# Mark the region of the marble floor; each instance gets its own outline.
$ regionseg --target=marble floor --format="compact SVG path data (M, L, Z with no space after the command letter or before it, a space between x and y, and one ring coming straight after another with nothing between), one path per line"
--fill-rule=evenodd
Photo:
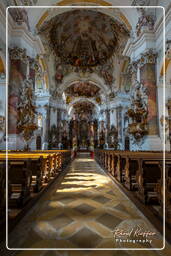
M18 248L27 248L31 249L36 248L56 248L57 251L24 251L20 251L18 255L65 255L105 255L118 255L122 256L131 255L153 255L171 255L170 245L167 244L166 249L157 251L151 250L146 251L128 250L120 251L120 249L127 248L148 248L150 249L163 247L162 237L156 229L119 188L111 178L100 168L98 164L85 153L81 153L70 165L65 175L56 180L46 193L39 200L36 204L18 224L14 230L9 235L8 247L13 249ZM85 248L86 251L60 251L59 248L69 248L76 249ZM106 251L91 251L86 250L92 248L101 249L109 248L110 250ZM146 237L141 233L146 231L153 232Z

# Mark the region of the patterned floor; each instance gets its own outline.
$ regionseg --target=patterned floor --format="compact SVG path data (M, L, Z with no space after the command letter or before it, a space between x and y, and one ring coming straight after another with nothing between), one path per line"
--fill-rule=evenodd
M119 249L116 251L106 251L104 256L111 255L137 255L141 256L143 251L117 251L121 248L158 248L162 247L162 238L155 228L149 222L145 217L118 187L97 164L94 160L90 159L87 155L82 153L79 157L75 159L69 167L67 174L59 180L55 182L49 190L28 213L9 236L9 247L12 248L112 248ZM68 252L52 251L49 252L45 251L27 251L18 253L21 255L76 255L103 255L102 251L84 251L72 251ZM161 251L156 252L152 251L146 251L144 255L169 255L169 245L165 254ZM155 233L146 241L144 237L136 231L150 231ZM114 238L114 233L117 229L123 232L134 230L128 234L122 234L121 240L117 240L118 236Z

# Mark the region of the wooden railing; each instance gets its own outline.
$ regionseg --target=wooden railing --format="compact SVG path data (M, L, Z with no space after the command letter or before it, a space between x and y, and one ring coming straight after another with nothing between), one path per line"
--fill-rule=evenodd
M18 207L22 207L31 197L31 193L37 193L59 174L67 165L71 160L71 150L48 150L46 151L34 151L30 152L18 151L9 151L7 157L8 181L8 208ZM5 178L6 156L5 152L0 154L0 198L1 196L0 204L0 208L1 212L5 212L3 210L5 206Z
M145 204L160 204L160 212L162 215L163 201L163 180L164 156L163 152L149 151L141 151L136 152L124 151L102 150L95 150L95 158L99 165L113 176L117 180L130 191L135 191L135 195ZM168 223L171 224L171 153L166 151L165 155L166 185L165 189L166 195L166 218Z

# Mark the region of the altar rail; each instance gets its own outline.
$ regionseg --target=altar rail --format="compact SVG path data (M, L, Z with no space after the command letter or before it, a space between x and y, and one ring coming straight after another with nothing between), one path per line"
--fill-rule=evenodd
M160 206L159 214L163 215L162 214L163 202L163 180L164 156L163 152L149 151L139 151L135 152L127 151L100 150L99 150L95 150L95 158L101 167L107 171L118 181L129 190L134 192L137 197L145 204L149 204L154 205L159 204ZM166 195L166 217L167 221L171 226L171 153L166 151L165 156L165 163L166 185L165 189Z
M71 150L47 150L45 151L33 151L29 152L19 151L9 151L7 157L7 162L6 161L6 153L1 151L0 156L0 198L1 196L0 204L0 208L1 214L5 212L4 207L5 209L5 169L7 163L8 175L8 208L22 208L32 196L32 194L35 194L41 191L43 187L47 186L67 165L71 160Z

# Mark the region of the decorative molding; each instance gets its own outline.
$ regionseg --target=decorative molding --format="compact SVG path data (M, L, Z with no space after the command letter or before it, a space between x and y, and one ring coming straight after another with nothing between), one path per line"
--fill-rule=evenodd
M166 49L165 56L166 54L166 59L171 60L171 40L167 40L166 43Z
M150 0L133 0L132 4L130 5L135 6L148 6L150 4Z
M125 48L123 52L123 55L125 55L131 58L133 61L138 59L140 54L140 48L142 53L143 52L147 50L145 49L155 48L156 46L156 37L154 32L150 31L143 31L139 37L135 38L136 39L132 42L133 41L129 40L128 41Z
M22 8L11 8L10 7L9 12L12 17L14 22L15 22L19 25L22 25L24 22L26 25L28 30L30 30L28 15L26 9Z
M24 48L15 47L10 49L9 50L9 55L11 60L21 60L23 62L28 64L29 60L29 58L26 54L26 49Z
M146 89L142 84L137 81L133 89L132 90L131 101L131 105L127 112L127 114L130 120L130 122L128 126L128 133L132 135L135 139L136 141L140 141L148 132L147 127L148 105L148 98Z
M27 6L35 6L37 4L38 0L21 0L22 5Z
M167 132L169 128L169 117L167 116L162 115L160 118L160 123L163 128L165 125L165 132Z
M140 56L136 61L132 61L129 65L129 69L128 69L131 74L132 72L132 74L137 72L137 69L142 67L146 64L156 64L158 55L156 51L154 49L150 48L145 51L145 52L140 54Z
M0 130L1 132L5 132L5 117L1 115L0 118Z
M133 75L131 74L136 74L137 73L138 65L138 61L132 61L128 66L128 75L129 73L131 77Z
M149 49L143 53L142 53L140 58L138 62L139 66L140 67L144 66L146 64L155 64L157 60L158 55L155 51L155 50L151 48Z
M20 100L17 107L18 113L17 128L19 132L23 137L26 143L26 150L30 149L29 148L29 141L33 138L34 132L38 127L35 121L35 120L37 116L36 107L34 101L34 96L32 87L33 87L31 79L27 80L28 79L24 80L23 86L21 89L20 96Z
M142 9L142 15L139 17L138 22L136 26L136 32L137 36L139 36L143 30L144 28L150 31L153 31L154 29L155 20L154 15L150 14L146 14L144 9L143 11Z

